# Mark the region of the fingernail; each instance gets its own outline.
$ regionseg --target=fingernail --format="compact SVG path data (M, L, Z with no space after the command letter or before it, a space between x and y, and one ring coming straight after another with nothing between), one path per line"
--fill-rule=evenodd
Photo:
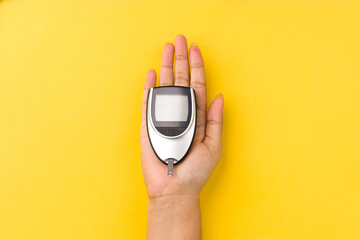
M224 97L222 93L220 93L216 95L216 98L222 98L223 100Z

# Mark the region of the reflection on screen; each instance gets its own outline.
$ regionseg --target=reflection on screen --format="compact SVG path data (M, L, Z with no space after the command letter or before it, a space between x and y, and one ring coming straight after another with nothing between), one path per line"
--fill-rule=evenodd
M165 94L155 95L155 120L158 121L186 121L188 117L188 97L185 95L179 95L181 94L173 95Z

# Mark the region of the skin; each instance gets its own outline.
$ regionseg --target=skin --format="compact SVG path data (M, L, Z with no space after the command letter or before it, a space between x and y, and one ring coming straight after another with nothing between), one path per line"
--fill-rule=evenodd
M207 113L207 106L206 85L203 59L199 47L193 44L188 51L186 38L182 35L177 35L174 42L175 46L171 43L166 44L163 49L159 82L159 86L167 86L171 85L191 87L195 89L197 105L197 125L196 132L192 146L186 158L182 163L174 166L173 176L167 176L167 166L159 161L152 149L148 137L146 127L146 108L147 96L149 89L156 86L156 74L155 70L150 70L146 77L143 97L141 127L140 140L142 169L148 196L148 212L147 239L151 240L174 239L201 239L201 221L199 195L201 190L208 180L220 159L222 151L222 135L224 99L220 93L211 103ZM189 68L190 62L191 72Z

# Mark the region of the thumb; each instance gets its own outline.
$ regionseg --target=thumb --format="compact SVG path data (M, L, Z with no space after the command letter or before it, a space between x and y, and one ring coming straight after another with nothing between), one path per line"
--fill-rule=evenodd
M222 139L223 117L223 111L224 101L223 96L220 92L211 103L208 112L206 128L206 134L205 138L203 142L211 148L221 151L222 147Z

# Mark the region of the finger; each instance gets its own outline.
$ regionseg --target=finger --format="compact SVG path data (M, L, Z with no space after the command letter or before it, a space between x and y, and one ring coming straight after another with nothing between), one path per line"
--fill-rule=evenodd
M189 67L187 44L186 38L182 35L178 35L175 39L175 80L174 85L179 86L189 86Z
M200 50L198 46L194 45L190 47L189 53L191 70L191 75L190 86L194 89L196 93L197 111L197 133L194 141L203 141L205 136L206 114L207 99L206 94L206 85L204 69L204 64L202 56Z
M173 85L173 68L174 54L174 50L175 52L174 45L171 43L169 43L165 45L163 49L161 66L160 71L159 82L159 86L162 86Z
M140 136L141 142L145 139L147 138L146 123L146 111L147 97L149 89L156 86L156 73L152 68L147 74L146 78L145 83L143 94L142 106L141 121L141 129Z
M223 108L224 102L223 98L221 94L219 94L212 102L210 105L208 113L206 128L206 134L205 138L203 142L204 143L211 149L214 149L211 151L217 151L217 152L221 151L222 147L222 138L223 116Z

